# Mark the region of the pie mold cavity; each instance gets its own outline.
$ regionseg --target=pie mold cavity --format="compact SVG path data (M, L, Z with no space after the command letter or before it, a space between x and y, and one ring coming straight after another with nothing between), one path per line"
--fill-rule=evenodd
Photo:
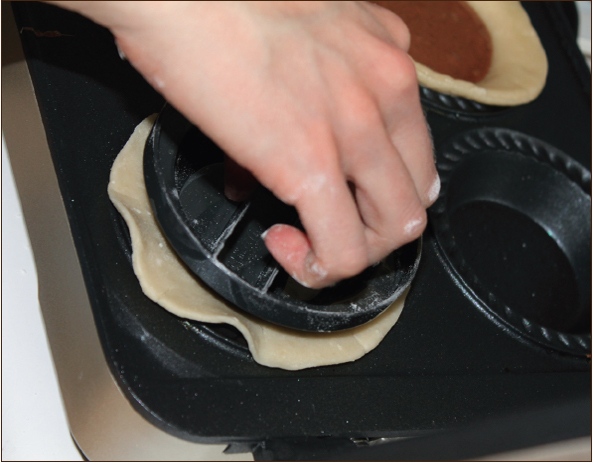
M521 337L564 353L587 356L591 349L591 174L576 161L547 143L512 130L499 128L480 128L458 134L438 149L438 168L442 184L441 194L429 213L443 261L460 286L490 319ZM521 272L514 273L509 268L532 272L533 303L525 289L513 291L513 287L521 278ZM501 229L506 214L515 218L513 229ZM563 299L562 288L566 282L558 279L564 276L574 290ZM469 244L473 234L481 236L482 251ZM472 206L474 223L463 219L463 209ZM487 246L497 240L497 252L488 254ZM490 236L493 242L484 242L484 236ZM515 242L526 234L525 242Z

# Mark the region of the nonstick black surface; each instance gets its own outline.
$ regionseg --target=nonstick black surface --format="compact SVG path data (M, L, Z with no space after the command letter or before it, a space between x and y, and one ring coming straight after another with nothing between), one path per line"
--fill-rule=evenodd
M262 367L253 361L240 335L232 328L187 321L171 315L143 295L131 267L130 246L126 226L106 196L111 163L141 119L162 108L164 101L118 54L110 32L77 15L40 3L13 5L19 26L69 35L60 37L37 37L28 29L21 33L60 186L106 360L127 398L146 419L168 432L190 440L204 442L257 441L284 438L370 437L418 435L512 411L517 412L590 396L590 284L590 259L580 262L571 233L550 240L550 224L533 223L540 212L508 193L506 203L494 203L491 197L480 197L459 166L488 177L478 162L448 168L451 140L472 131L510 130L516 139L549 145L553 160L531 159L515 144L508 150L489 147L493 173L509 163L520 169L534 165L535 183L526 183L529 195L548 190L547 178L576 207L578 218L573 230L590 222L591 118L591 77L557 4L525 3L551 63L546 88L536 101L516 108L477 107L426 92L423 99L437 149L439 167L469 181L452 200L454 180L445 183L441 197L450 227L443 232L436 208L430 215L430 225L424 236L422 260L400 320L377 349L353 363L294 372ZM535 288L557 284L568 287L566 294L554 292L555 300L573 319L567 323L550 308L538 318L532 312L536 308L519 288L509 288L508 266L496 257L505 253L521 268L518 275ZM506 226L492 231L492 215L515 225L506 239ZM538 273L538 253L550 251L551 267ZM540 327L557 336L548 343ZM522 244L537 246L534 253L526 252ZM481 253L493 263L480 266ZM528 260L516 256L524 251Z

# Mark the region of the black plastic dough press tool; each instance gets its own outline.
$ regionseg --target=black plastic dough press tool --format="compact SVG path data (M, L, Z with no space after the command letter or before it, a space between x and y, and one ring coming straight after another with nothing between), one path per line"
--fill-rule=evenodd
M380 263L366 270L358 276L341 282L332 287L317 291L304 288L297 283L277 264L268 251L261 236L263 232L276 223L298 224L298 216L295 209L284 204L261 186L247 203L236 203L226 198L223 191L223 153L217 146L170 105L166 105L159 115L145 147L144 160L144 172L147 190L155 216L170 244L187 267L215 292L238 307L257 317L276 324L300 330L326 332L346 329L366 323L383 312L410 284L416 272L420 258L421 242L417 240L395 251Z

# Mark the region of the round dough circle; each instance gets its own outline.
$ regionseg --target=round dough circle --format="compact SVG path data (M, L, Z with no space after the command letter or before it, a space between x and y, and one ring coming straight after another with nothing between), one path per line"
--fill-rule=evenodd
M255 361L266 366L292 370L343 363L358 359L376 347L397 321L402 311L408 289L382 314L368 323L349 330L331 333L316 333L296 331L266 322L239 311L213 293L188 271L178 258L163 236L152 212L144 181L143 166L144 147L156 116L152 115L137 126L134 132L117 157L112 167L108 189L109 197L128 225L132 242L134 271L146 296L175 315L185 318L208 323L227 323L237 328L245 338Z
M538 36L532 25L529 17L519 2L481 1L468 1L469 6L475 11L484 23L491 37L492 43L492 61L489 71L481 81L476 83L455 79L450 76L436 72L422 64L415 62L419 84L442 93L464 97L485 104L505 106L519 105L532 101L541 93L546 81L548 66L547 58Z

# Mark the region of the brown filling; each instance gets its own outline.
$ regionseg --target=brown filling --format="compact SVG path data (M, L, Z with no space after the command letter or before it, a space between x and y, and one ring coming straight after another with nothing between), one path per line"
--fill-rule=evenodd
M437 72L459 79L476 83L483 79L490 68L492 57L492 43L487 28L472 8L461 1L374 1L372 2L388 9L400 16L411 31L411 45L409 53L414 60Z

